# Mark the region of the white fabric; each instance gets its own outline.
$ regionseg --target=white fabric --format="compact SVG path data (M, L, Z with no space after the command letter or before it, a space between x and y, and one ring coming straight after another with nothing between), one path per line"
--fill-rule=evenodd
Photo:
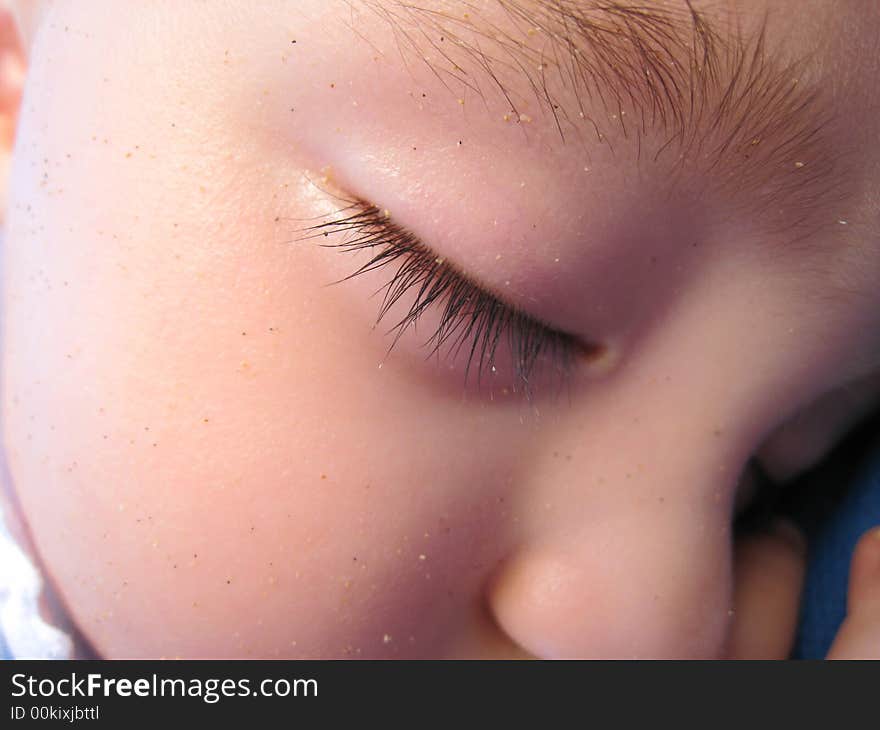
M39 608L44 582L36 566L14 539L3 517L0 513L0 633L13 658L28 659L73 659L74 643L68 635L47 623L41 616Z

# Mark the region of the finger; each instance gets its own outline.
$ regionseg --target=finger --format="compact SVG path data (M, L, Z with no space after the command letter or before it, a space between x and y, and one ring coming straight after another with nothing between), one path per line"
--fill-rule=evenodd
M837 634L828 655L828 659L880 659L880 527L876 527L864 534L856 546L851 564L847 604L847 617Z
M737 543L734 559L734 618L730 636L729 655L735 659L784 659L788 657L794 641L806 563L806 542L800 531L790 521L780 521L770 533L746 536Z

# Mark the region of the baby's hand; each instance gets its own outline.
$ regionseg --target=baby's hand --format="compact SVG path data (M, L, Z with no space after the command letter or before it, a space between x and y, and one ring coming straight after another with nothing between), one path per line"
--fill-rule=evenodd
M735 563L735 616L728 656L738 659L783 659L790 655L797 626L798 608L806 565L806 543L796 528L788 522L781 522L772 533L746 537L737 545ZM851 563L846 617L828 654L828 659L880 659L880 527L875 527L864 534L857 545Z
M847 617L838 632L827 657L829 659L880 659L880 527L874 527L863 535L856 547L851 564L849 582L847 604Z

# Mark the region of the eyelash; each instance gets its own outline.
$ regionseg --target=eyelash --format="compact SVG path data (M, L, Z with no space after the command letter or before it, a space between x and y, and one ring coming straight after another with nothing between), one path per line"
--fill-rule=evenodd
M497 349L505 333L512 357L516 383L527 397L533 396L531 382L539 363L549 360L564 380L570 372L574 353L582 346L570 335L559 332L494 296L428 248L417 236L391 220L388 213L369 203L354 199L335 214L334 219L305 228L305 239L340 233L346 236L341 242L321 244L327 247L352 252L367 250L372 254L368 261L338 283L398 262L398 267L389 281L376 292L385 291L377 319L377 325L400 298L413 289L417 294L407 313L388 331L396 333L389 352L408 328L414 327L427 308L436 304L443 307L439 325L422 346L431 348L428 357L439 354L445 345L454 357L469 340L470 348L465 369L465 382L476 363L478 385L487 370L493 371Z

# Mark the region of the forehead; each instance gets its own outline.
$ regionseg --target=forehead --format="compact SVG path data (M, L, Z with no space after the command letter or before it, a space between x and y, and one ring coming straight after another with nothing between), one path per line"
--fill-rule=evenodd
M476 143L526 165L555 169L566 186L583 184L578 171L648 170L667 187L682 184L712 192L770 232L790 227L798 239L821 232L828 241L840 222L866 218L851 212L864 185L878 180L876 145L868 144L878 121L865 111L874 92L872 62L851 51L852 38L871 39L864 27L852 28L858 16L850 5L827 2L708 2L680 0L650 3L548 0L414 3L385 0L356 0L347 4L343 27L357 37L352 52L365 68L380 57L399 70L375 75L378 99L389 100L405 85L421 107L430 106L436 120L460 116ZM515 140L541 143L534 157L525 156ZM385 110L389 128L407 105L403 99L392 114ZM407 129L426 128L414 115L406 120ZM512 136L503 124L521 130ZM877 28L876 16L865 24Z
M645 181L666 196L680 190L699 198L711 193L769 238L813 242L824 250L869 250L877 239L880 162L876 75L880 56L880 11L865 12L865 4L819 0L760 2L545 0L487 0L483 2L380 0L305 1L254 5L235 26L275 64L254 85L293 92L277 116L290 129L289 107L298 110L302 135L323 139L315 147L348 146L345 157L369 165L371 194L384 171L407 182L412 191L449 209L464 196L475 202L473 211L461 202L482 235L508 208L525 209L530 204L583 209L584 215L622 205L615 191L634 191L626 204L646 205ZM492 212L472 188L504 198ZM219 67L215 88L229 86L228 67ZM199 12L191 12L191 34L200 32ZM246 29L283 28L276 37ZM290 63L279 67L274 42ZM458 233L456 220L444 220L447 230ZM526 181L524 173L539 175L539 180Z

